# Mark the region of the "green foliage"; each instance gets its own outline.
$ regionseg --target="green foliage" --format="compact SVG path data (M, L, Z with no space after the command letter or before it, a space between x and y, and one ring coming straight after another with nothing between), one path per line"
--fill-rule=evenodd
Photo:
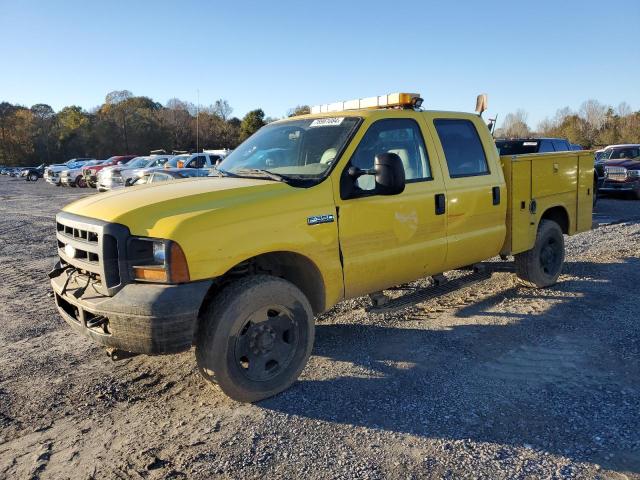
M572 112L568 107L558 111L553 119L546 119L538 126L539 134L545 136L566 138L572 143L580 145L585 148L595 148L612 144L627 143L640 143L640 112L633 113L626 103L620 104L616 110L601 104L594 100L588 100L582 104L579 112Z
M155 149L196 151L196 124L199 124L199 144L201 148L235 148L240 142L242 122L234 117L230 118L232 109L226 100L219 99L211 106L201 109L196 123L197 107L191 103L172 98L164 106L148 97L134 95L127 90L108 92L104 103L89 113L78 106L68 106L56 113L48 104L36 104L29 109L6 102L0 103L0 165L24 165L61 162L73 157L86 157L105 158L117 154L143 154ZM247 115L248 119L245 123L245 131L252 133L264 123L264 113L259 109Z
M240 127L240 136L241 140L244 140L252 135L263 126L265 125L264 119L265 115L262 109L256 109L248 112L242 120Z

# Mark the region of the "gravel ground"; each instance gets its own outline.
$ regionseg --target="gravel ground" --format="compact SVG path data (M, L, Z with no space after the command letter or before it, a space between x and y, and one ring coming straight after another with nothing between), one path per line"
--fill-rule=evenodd
M394 314L377 315L364 312L365 299L346 301L318 319L314 353L299 382L285 393L255 405L237 404L199 377L192 352L166 357L137 357L113 363L98 346L72 332L57 315L45 276L55 257L54 214L67 202L92 192L0 177L0 478L294 478L640 478L640 202L604 198L593 215L600 228L568 239L567 265L558 285L540 292L519 287L510 273L497 273L488 281Z

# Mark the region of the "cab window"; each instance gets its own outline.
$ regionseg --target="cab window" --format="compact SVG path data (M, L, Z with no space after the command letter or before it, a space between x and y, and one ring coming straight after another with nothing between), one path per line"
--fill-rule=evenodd
M442 146L449 172L450 178L454 178L483 175L489 174L488 164L484 150L476 128L471 121L467 120L453 119L435 119L434 124Z
M544 139L540 141L540 147L538 151L538 153L544 153L551 152L555 151L552 142L549 140Z
M432 179L431 171L424 141L418 124L413 119L387 119L377 121L370 126L351 158L350 165L365 169L373 169L375 156L381 153L394 153L400 157L405 171L405 178L407 183ZM372 191L375 187L375 179L373 175L363 175L357 179L356 186L362 191Z

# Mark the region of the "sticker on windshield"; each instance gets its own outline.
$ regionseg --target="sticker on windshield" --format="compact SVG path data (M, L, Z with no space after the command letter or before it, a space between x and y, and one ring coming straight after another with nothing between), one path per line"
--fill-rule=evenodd
M343 121L345 117L332 117L328 118L324 118L316 119L310 123L310 127L332 126L336 126L340 125Z
M523 146L535 146L539 143L537 142L523 142Z

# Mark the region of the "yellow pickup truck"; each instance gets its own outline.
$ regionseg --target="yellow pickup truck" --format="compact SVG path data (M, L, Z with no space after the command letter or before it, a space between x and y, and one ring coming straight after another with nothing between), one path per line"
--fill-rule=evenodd
M314 107L311 114L281 120L265 126L231 153L209 177L148 185L86 198L66 206L55 218L59 261L49 275L59 313L74 330L115 351L154 354L184 351L195 345L195 355L202 374L235 400L256 401L281 392L295 382L309 358L314 340L314 317L347 298L376 293L424 277L442 278L442 272L465 268L496 256L514 256L514 271L528 286L545 287L556 283L564 261L564 237L592 228L593 153L584 151L499 157L491 134L479 114L421 110L419 95L399 93Z

